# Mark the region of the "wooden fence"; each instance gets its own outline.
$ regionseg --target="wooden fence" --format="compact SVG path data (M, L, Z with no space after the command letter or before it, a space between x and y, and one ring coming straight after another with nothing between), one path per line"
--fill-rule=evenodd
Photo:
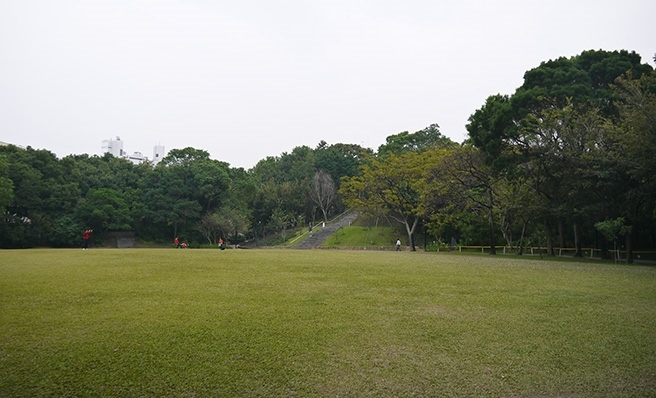
M489 253L491 246L470 246L458 245L455 247L445 247L448 251ZM634 259L656 261L656 251L633 251ZM533 246L529 247L524 247L523 253L526 255L547 255L548 252L546 247L538 247ZM601 249L595 248L582 248L582 253L583 257L594 259L601 259ZM554 248L554 254L558 256L573 257L576 252L576 248ZM519 252L519 247L497 246L496 249L497 253L512 254ZM608 253L612 255L619 260L626 259L626 251L622 250L608 250ZM439 246L437 252L446 250L444 245L440 250Z

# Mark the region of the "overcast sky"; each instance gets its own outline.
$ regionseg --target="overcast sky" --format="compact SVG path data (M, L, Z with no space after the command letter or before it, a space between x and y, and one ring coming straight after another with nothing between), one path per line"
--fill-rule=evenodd
M468 118L491 94L511 94L522 84L524 72L550 59L573 56L590 49L636 51L650 65L656 49L656 2L649 0L553 0L549 1L399 0L177 0L0 0L0 141L52 151L60 158L70 154L101 154L101 140L120 137L127 153L138 151L151 158L154 145L163 144L167 150L190 146L208 151L212 158L249 169L266 156L277 156L303 144L314 148L323 139L329 144L351 143L377 149L387 136L404 131L414 132L437 122L443 134L460 143L467 137L465 126Z

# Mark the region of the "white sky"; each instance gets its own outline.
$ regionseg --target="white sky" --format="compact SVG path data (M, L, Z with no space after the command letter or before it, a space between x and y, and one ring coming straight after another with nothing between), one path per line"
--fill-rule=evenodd
M314 148L320 142L358 144L375 150L390 135L405 131L414 132L437 122L443 134L460 143L465 139L467 118L492 94L511 94L522 84L524 72L552 58L573 56L590 49L634 50L650 65L656 49L656 2L649 0L553 0L549 1L397 0L0 0L0 141L52 151L60 158L72 153L100 154L102 140L120 136L128 153L139 151L151 158L154 145L162 143L167 150L189 146L208 151L212 158L248 169L267 156L277 156L303 144Z

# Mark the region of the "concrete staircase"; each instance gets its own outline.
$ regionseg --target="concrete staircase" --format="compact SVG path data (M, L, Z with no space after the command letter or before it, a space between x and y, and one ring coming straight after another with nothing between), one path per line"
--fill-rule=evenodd
M313 232L311 237L308 237L298 244L292 247L296 249L309 249L318 247L341 227L349 226L359 215L359 212L351 211L341 215L341 216L327 224L322 228L320 224L313 228Z

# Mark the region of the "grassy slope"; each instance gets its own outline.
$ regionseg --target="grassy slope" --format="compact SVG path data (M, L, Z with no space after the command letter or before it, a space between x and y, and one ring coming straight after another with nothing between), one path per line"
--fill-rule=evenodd
M342 246L351 247L374 246L393 246L398 237L405 243L405 237L399 237L397 232L391 227L375 227L353 226L348 226L340 229L327 240L322 246Z
M0 396L557 396L656 396L656 268L515 260L482 256L417 253L330 251L145 249L141 250L46 250L0 251Z

